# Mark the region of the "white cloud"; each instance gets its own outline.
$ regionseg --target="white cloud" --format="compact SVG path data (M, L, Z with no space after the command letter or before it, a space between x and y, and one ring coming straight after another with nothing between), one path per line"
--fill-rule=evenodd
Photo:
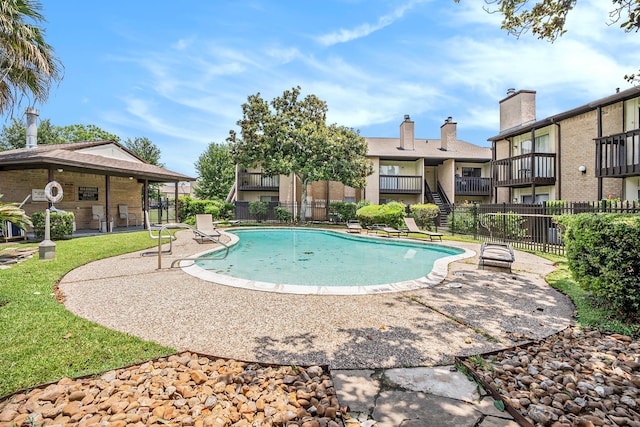
M317 42L324 46L331 46L340 43L344 43L367 36L392 24L403 17L407 11L411 9L416 5L425 2L425 0L411 0L398 7L388 14L381 16L375 24L365 23L357 26L351 29L340 29L338 31L315 37Z

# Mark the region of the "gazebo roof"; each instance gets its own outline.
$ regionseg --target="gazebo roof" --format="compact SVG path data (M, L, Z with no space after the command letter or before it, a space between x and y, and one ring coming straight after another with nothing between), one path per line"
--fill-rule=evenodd
M62 169L71 171L113 176L130 177L151 182L162 182L195 181L195 178L150 164L137 156L115 141L92 141L61 144L39 145L37 147L17 149L0 152L0 171L34 169Z

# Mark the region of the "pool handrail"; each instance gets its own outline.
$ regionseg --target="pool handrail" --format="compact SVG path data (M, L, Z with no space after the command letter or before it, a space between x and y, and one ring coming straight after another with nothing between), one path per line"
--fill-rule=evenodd
M161 226L159 234L161 237L166 230L168 234L172 234L168 230L175 229L190 229L196 234L200 235L201 239L207 239L224 247L225 253L223 257L184 257L173 260L171 267L172 269L179 262L187 260L220 260L226 258L230 247L220 240L213 236L202 232L199 230L188 224L182 223L168 223ZM158 247L157 251L158 259L158 269L162 269L162 254L168 252L162 251L162 239L158 239Z

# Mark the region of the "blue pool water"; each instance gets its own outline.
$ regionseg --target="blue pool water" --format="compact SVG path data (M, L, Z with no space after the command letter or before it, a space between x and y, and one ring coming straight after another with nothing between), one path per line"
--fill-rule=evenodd
M436 259L461 254L464 250L446 246L369 238L322 230L277 228L273 229L251 229L229 231L239 236L239 243L231 248L227 257L222 260L200 260L195 263L202 268L227 276L270 283L315 286L362 286L394 283L421 278L430 273Z

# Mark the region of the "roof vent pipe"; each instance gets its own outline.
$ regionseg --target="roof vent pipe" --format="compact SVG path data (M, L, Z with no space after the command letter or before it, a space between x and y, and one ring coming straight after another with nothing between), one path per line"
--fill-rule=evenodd
M37 121L39 114L38 110L32 108L28 108L25 110L26 116L26 123L27 121L26 130L26 149L32 149L37 147Z

